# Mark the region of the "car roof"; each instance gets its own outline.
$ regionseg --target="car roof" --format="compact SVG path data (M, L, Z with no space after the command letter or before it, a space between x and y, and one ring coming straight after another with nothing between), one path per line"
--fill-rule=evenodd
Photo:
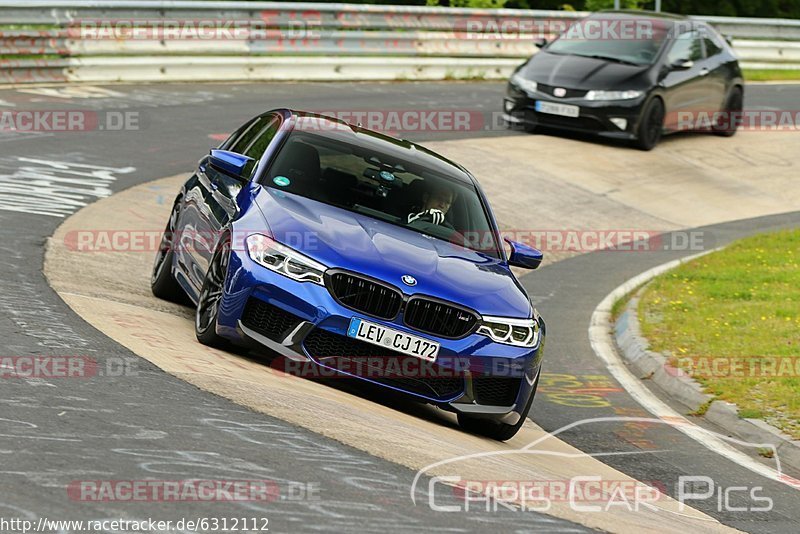
M302 125L300 130L343 142L364 147L371 147L378 151L397 158L409 161L432 170L436 170L449 176L472 185L477 185L468 171L462 166L420 145L404 139L393 137L383 133L352 124L338 118L306 111L285 109L296 120L292 130L298 130L298 125Z
M620 10L604 10L588 15L591 17L598 15L616 15L620 18L633 18L654 19L652 18L662 19L666 21L685 21L690 20L688 17L676 14L643 10L622 9Z

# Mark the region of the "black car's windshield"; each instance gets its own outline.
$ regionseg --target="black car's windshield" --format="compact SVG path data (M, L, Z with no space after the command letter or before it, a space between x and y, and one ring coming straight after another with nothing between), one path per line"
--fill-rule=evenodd
M583 56L636 65L648 65L654 62L668 35L669 27L660 19L603 17L599 16L584 19L573 24L553 42L546 47L546 52Z
M399 159L397 154L389 154L376 149L377 143L356 144L311 132L294 130L270 167L263 184L388 222L498 258L498 247L482 202L475 188L457 168L453 167L453 176L442 171L442 165L436 171L410 159Z

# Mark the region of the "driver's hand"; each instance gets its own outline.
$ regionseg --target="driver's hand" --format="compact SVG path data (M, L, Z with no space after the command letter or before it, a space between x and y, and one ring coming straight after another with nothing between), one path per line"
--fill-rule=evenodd
M407 223L411 223L417 220L428 222L435 224L440 225L445 222L445 213L438 209L429 209L422 212L415 214L409 214L408 216Z

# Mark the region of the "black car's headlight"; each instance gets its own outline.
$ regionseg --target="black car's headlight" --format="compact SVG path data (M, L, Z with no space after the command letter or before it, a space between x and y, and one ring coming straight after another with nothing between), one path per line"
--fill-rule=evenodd
M591 90L586 93L585 98L586 100L597 101L628 100L637 98L643 95L643 91L635 90L613 91Z
M522 89L529 92L536 92L538 85L536 81L526 79L520 73L516 73L512 75L510 80L513 84Z
M531 319L521 319L487 316L483 316L482 321L476 333L486 335L496 342L515 346L526 347L533 347L537 345L539 340L540 328L538 321L535 318Z
M248 255L252 260L268 269L301 282L310 282L324 286L323 275L327 267L319 262L307 257L292 249L281 244L262 234L251 234L246 240Z

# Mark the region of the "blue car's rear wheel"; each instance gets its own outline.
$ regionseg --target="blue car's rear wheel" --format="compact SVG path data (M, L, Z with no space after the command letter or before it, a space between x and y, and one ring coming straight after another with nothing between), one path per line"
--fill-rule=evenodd
M216 333L217 320L230 258L230 239L224 238L218 246L211 260L198 300L195 321L195 330L197 339L204 344L219 347L227 345L227 341Z
M176 201L163 234L160 245L155 258L151 279L151 291L156 297L178 303L187 303L188 299L185 293L175 278L172 272L172 267L174 255L174 238L180 201Z
M534 383L525 407L522 412L519 420L515 425L500 422L490 419L474 417L464 414L458 413L458 422L462 429L471 433L488 437L500 441L505 441L512 438L521 428L525 422L535 396L541 371L540 371Z

